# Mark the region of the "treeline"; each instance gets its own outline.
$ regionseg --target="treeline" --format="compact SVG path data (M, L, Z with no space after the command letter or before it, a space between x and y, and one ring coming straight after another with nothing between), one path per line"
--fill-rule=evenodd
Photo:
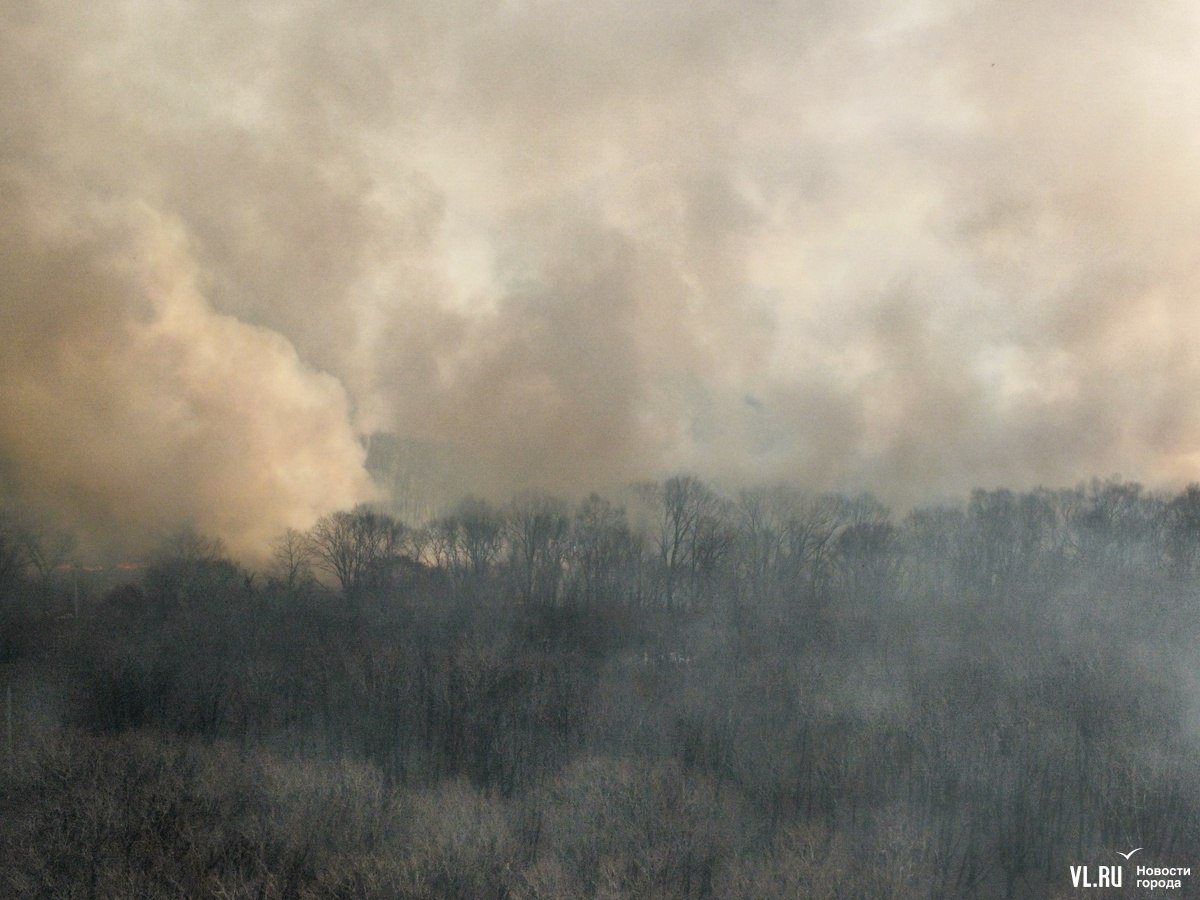
M1052 492L976 491L964 504L917 510L898 518L871 497L818 496L779 486L725 495L691 476L636 487L621 504L593 496L577 504L531 494L498 506L474 499L417 528L365 507L327 516L308 532L281 535L269 571L254 574L226 559L219 542L185 531L171 538L134 583L76 607L72 586L25 564L8 569L0 608L0 675L14 691L13 739L0 780L0 893L13 896L274 897L1021 897L1066 894L1070 865L1111 863L1113 850L1143 846L1144 864L1188 864L1200 849L1200 765L1196 679L1200 569L1200 487L1167 497L1115 479Z
M870 496L812 495L787 486L757 488L726 497L693 476L636 486L631 509L594 495L575 506L546 495L526 494L501 507L470 498L446 516L414 529L367 507L325 516L308 534L289 531L276 543L272 579L292 590L310 581L315 570L336 580L348 596L401 591L428 569L453 593L520 603L570 605L621 602L673 611L782 601L823 602L838 594L886 599L899 593L952 594L961 599L986 600L1088 577L1119 578L1156 570L1179 581L1194 578L1200 569L1200 485L1171 496L1147 492L1139 484L1112 479L1066 489L1019 492L976 490L964 506L921 507L896 521L888 508Z

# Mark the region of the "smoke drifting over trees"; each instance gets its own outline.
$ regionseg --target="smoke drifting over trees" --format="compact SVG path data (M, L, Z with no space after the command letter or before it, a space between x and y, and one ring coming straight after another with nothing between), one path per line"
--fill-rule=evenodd
M364 507L327 514L308 532L282 532L268 573L252 575L224 557L221 542L184 529L165 542L135 583L108 590L71 572L44 573L10 547L41 545L0 522L0 679L13 688L12 737L0 762L0 892L8 896L350 897L995 898L1058 897L1072 890L1072 867L1107 865L1137 847L1123 884L1136 897L1135 865L1194 867L1200 851L1200 693L1196 685L1200 563L1200 487L1163 495L1117 479L1052 491L977 490L962 502L896 515L872 496L814 495L778 485L725 494L692 475L641 484L627 507L595 494L577 505L527 491L500 505L472 499L414 529Z
M0 13L0 379L0 472L10 493L95 551L137 552L180 524L221 536L238 555L264 558L272 535L375 497L360 438L383 430L457 458L452 484L497 499L525 489L586 493L684 468L735 482L778 476L818 489L871 489L898 503L950 496L980 484L1026 487L1117 471L1165 485L1194 479L1199 463L1197 296L1197 119L1189 105L1200 64L1195 4L928 3L886 8L856 3L710 4L332 3L181 6L104 0L96 3L9 2Z
M1147 865L1200 865L1200 625L1200 310L1199 5L1189 0L797 2L430 0L168 3L135 0L0 2L0 563L0 893L5 896L450 897L1050 897L1067 891L1068 866L1109 864L1136 847Z

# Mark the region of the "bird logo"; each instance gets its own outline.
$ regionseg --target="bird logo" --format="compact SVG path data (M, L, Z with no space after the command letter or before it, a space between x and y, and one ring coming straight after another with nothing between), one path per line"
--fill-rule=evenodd
M1144 848L1137 848L1126 853L1119 851L1115 851L1120 855L1127 861L1136 853Z

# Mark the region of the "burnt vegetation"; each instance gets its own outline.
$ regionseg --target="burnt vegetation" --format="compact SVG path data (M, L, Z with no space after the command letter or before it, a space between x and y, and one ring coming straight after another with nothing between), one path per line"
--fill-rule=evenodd
M181 531L131 583L108 587L64 565L70 542L4 522L0 530L0 674L11 693L0 779L0 895L19 897L1005 897L1053 896L1067 886L1067 867L1142 845L1150 861L1191 863L1200 849L1200 748L1196 642L1200 584L1200 487L1167 497L1115 479L1067 490L975 491L965 503L895 515L871 497L816 496L779 486L726 495L687 475L635 488L623 506L595 495L577 504L530 493L499 507L476 499L416 528L364 507L329 515L310 531L281 534L270 570L251 574L228 560L219 542Z

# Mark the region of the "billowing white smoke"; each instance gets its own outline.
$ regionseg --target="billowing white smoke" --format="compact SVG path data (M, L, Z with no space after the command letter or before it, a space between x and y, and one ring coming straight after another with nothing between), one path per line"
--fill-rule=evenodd
M279 528L306 527L323 512L372 497L372 487L362 468L363 452L350 426L346 393L334 378L311 370L281 335L216 312L201 294L181 230L147 208L79 209L6 220L0 227L0 249L8 275L5 349L0 368L5 388L0 406L0 436L12 494L35 514L85 535L85 550L100 554L137 553L182 523L223 537L231 551L247 559L259 557Z
M527 2L326 2L184 5L132 0L13 2L0 9L0 288L3 305L0 465L17 492L102 539L189 522L249 549L270 532L371 495L355 435L389 429L461 460L456 485L475 490L599 488L684 467L727 478L790 478L817 487L870 488L904 501L1000 482L1021 486L1116 472L1152 481L1195 479L1200 471L1200 357L1191 346L1200 321L1200 179L1194 173L1200 120L1187 103L1200 68L1196 5L932 0L895 7L867 3Z

